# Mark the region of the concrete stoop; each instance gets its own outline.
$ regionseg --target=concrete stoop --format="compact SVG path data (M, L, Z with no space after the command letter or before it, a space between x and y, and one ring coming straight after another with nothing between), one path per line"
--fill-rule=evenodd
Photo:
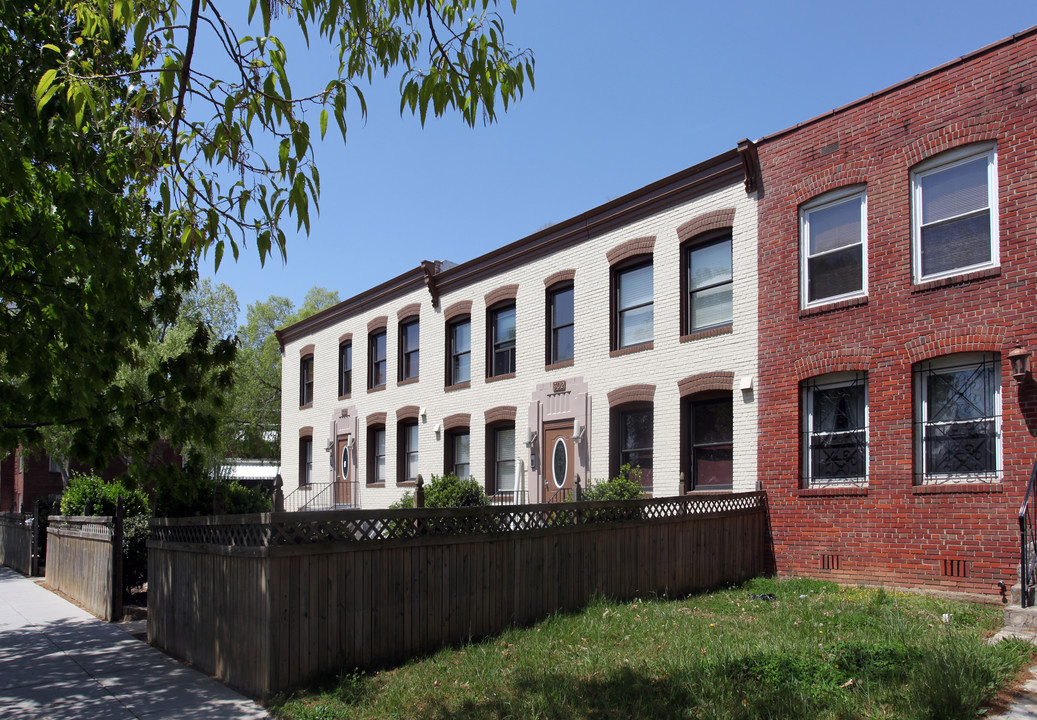
M1024 608L1017 606L1009 606L1004 609L1004 627L988 641L992 644L1009 637L1027 640L1037 645L1037 608L1033 607Z

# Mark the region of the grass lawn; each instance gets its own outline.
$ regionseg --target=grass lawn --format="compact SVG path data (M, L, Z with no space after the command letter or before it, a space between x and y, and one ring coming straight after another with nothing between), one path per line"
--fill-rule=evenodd
M530 628L516 629L480 643L440 652L389 671L346 674L327 687L275 699L270 708L278 717L299 720L328 720L336 718L534 718L548 720L584 718L747 718L843 718L936 719L971 718L1032 659L1033 646L1010 640L991 648L983 640L1002 624L1002 608L884 590L843 587L822 581L757 579L735 588L673 601L596 602L579 614L554 616Z

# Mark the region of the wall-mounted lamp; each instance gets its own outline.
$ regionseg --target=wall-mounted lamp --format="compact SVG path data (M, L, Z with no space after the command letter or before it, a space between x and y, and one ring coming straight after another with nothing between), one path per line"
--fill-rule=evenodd
M1013 378L1019 383L1024 382L1030 375L1032 370L1031 361L1031 353L1020 345L1018 345L1008 353L1008 357L1011 364Z
M536 440L538 436L538 432L530 428L527 428L527 438L525 444L526 448L530 448Z
M355 437L350 437L347 442L346 446L351 452L354 450L356 442Z
M422 420L426 419L427 412L426 407L421 407L419 413L419 414Z
M334 445L333 441L329 438L326 443L325 450L325 452L329 452L328 453L332 452Z
M437 439L440 434L442 429L442 424L438 423L434 426L433 431L437 437Z
M748 375L740 378L740 383L739 387L742 392L752 392L754 384L754 376Z
M574 442L579 443L582 439L585 432L585 427L579 420L575 420L574 425L574 429L573 434L571 438Z

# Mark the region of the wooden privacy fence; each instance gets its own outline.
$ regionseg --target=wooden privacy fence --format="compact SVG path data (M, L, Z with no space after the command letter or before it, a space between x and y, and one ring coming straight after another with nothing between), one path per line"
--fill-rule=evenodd
M675 596L753 577L770 568L765 494L749 493L617 501L483 508L316 512L153 520L149 552L148 641L238 688L259 697L297 687L333 672L386 665L451 644L498 633L509 626L532 623L555 612L579 609L595 596L623 599L665 594Z
M24 574L31 576L36 574L36 555L35 540L36 524L33 516L19 513L0 513L0 564L6 566Z
M45 578L48 585L74 599L90 612L105 620L114 621L122 619L123 610L122 599L123 586L122 575L122 518L118 516L96 517L50 516L47 530L48 542Z

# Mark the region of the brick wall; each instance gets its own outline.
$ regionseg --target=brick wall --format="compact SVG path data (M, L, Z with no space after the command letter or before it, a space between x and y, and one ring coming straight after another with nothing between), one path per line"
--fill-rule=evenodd
M1037 37L1030 31L758 143L763 189L759 196L760 310L760 439L759 476L769 496L778 572L857 581L995 593L997 580L1015 583L1019 542L1016 515L1037 450L1037 385L1016 386L1006 354L1018 342L1037 348L1037 326L1033 311L1037 281L1037 155ZM921 360L970 349L1000 353L1004 480L994 484L915 485L913 450L912 365ZM997 142L1000 268L920 285L912 285L910 174L912 166L945 151L975 142ZM848 369L868 371L870 464L867 488L805 490L800 476L800 380L822 373ZM800 299L799 206L827 191L855 184L867 185L867 297L803 311Z

